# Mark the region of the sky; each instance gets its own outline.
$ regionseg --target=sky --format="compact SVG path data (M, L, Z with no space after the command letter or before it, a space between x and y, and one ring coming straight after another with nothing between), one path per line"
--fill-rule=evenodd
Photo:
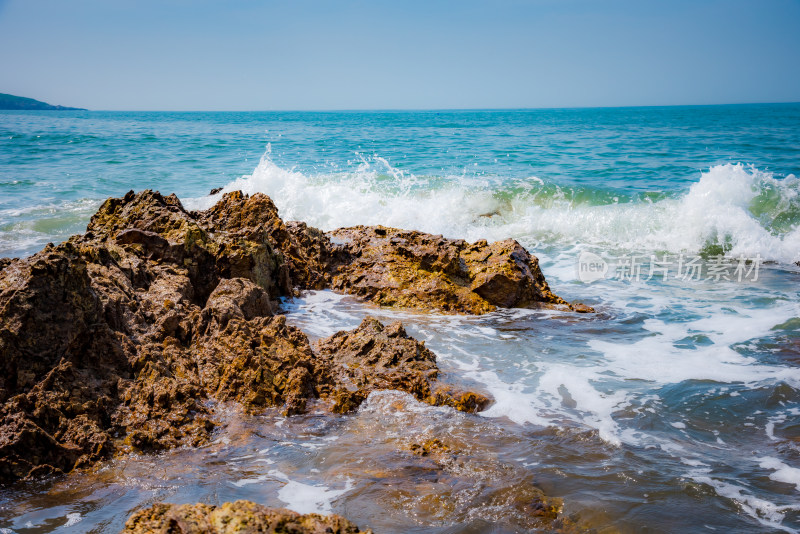
M377 0L0 0L0 91L58 104L100 110L242 110L524 108L665 105L800 101L800 0L405 0L392 2Z

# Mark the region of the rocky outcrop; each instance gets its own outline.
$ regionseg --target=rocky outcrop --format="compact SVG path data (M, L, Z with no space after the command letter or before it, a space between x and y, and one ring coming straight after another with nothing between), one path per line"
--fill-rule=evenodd
M512 241L488 245L485 241L470 245L462 240L451 240L418 232L379 227L344 228L333 232L331 236L342 242L353 259L350 263L339 268L331 283L334 289L354 294L381 305L428 309L465 313L485 313L493 310L499 305L507 307L543 302L566 304L550 293L536 263L531 264L531 258L519 245Z
M304 270L313 272L318 283L310 287L330 287L334 290L355 295L380 305L457 313L482 314L504 307L560 306L578 311L592 311L587 306L572 306L551 291L538 265L538 259L530 254L518 243L511 239L489 244L484 240L471 244L461 240L446 239L441 236L380 226L344 228L323 234L305 226L289 224L291 237L306 253Z
M315 364L309 341L302 332L287 325L283 316L273 316L268 293L246 277L220 280L204 302L197 302L203 281L192 283L192 264L185 267L131 253L111 243L67 242L15 263L0 272L0 364L4 367L0 384L0 481L66 471L92 463L124 449L153 450L206 443L215 424L206 400L235 401L250 409L279 405L308 394L292 378Z
M287 265L274 245L274 235L287 232L268 197L231 194L211 210L198 215L187 212L176 197L147 192L106 201L89 224L87 233L28 258L3 263L0 275L0 481L69 471L126 449L153 450L206 443L215 424L206 400L235 401L250 409L286 404L290 413L302 406L310 392L296 377L314 368L314 358L307 337L274 314L274 298L291 293Z
M315 352L329 363L337 388L329 393L334 399L333 411L342 413L356 409L371 392L377 390L396 390L410 393L420 400L435 405L448 405L465 412L475 412L484 409L490 402L488 398L478 393L461 391L436 383L439 372L435 354L424 346L424 342L419 342L407 334L401 323L396 322L384 327L376 318L367 317L356 330L339 332L315 344Z
M426 402L467 411L479 411L490 401L484 396L439 385L435 355L396 324L386 327L369 318L354 332L340 333L312 347L307 337L277 313L277 298L292 295L296 288L335 288L378 304L480 314L500 306L525 306L543 303L566 305L550 291L533 257L514 241L468 243L425 234L377 227L358 227L325 234L302 223L284 223L268 196L228 193L209 210L189 213L175 196L148 191L107 200L92 218L85 233L28 258L0 262L0 482L72 470L125 450L154 450L206 443L215 426L211 400L237 402L250 411L279 405L287 415L305 412L309 400L320 399L338 413L356 409L372 390L391 389L406 391Z
M293 287L304 289L331 289L355 295L380 305L476 314L485 313L500 307L571 306L551 291L538 265L538 260L513 239L489 244L484 240L472 244L435 235L378 226L345 228L326 233L300 222L283 222L270 198L262 194L247 196L238 191L226 194L215 206L203 212L185 212L174 194L164 198L154 192L146 191L137 195L130 193L123 199L109 199L92 219L88 233L113 237L118 244L138 247L148 258L187 263L192 279L207 291L217 278L247 277L266 290L272 298L291 294ZM582 305L574 308L581 312L592 310Z
M174 534L220 534L281 533L304 534L354 534L362 532L369 534L371 530L361 531L357 526L338 515L299 514L290 510L268 508L249 501L240 500L232 503L227 502L219 506L200 504L191 505L157 504L135 513L127 520L123 534L141 534L159 532Z

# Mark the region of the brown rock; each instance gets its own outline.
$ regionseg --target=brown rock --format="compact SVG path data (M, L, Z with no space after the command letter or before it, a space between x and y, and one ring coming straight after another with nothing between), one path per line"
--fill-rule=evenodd
M356 330L339 332L315 344L315 352L330 365L333 389L329 392L322 389L334 399L333 412L345 413L358 407L373 390L396 390L408 392L418 399L434 405L447 405L463 411L474 412L485 408L490 403L486 397L472 392L461 392L437 384L438 371L435 354L406 333L401 323L397 322L384 326L374 317L366 317Z
M537 257L530 255L517 241L509 240L488 244L484 239L471 245L462 240L446 239L440 236L379 226L371 227L358 226L329 232L326 236L336 242L339 251L331 266L331 288L356 295L380 305L443 311L447 312L480 314L492 311L499 307L527 307L541 305L559 305L570 307L565 301L552 293L539 268Z
M313 356L306 336L272 315L271 298L291 294L286 265L271 236L289 237L270 200L263 195L228 194L214 209L197 215L185 211L176 197L147 191L107 200L91 220L87 234L48 248L32 257L5 263L0 275L0 439L0 481L69 471L128 448L151 450L205 443L215 425L206 399L237 401L252 409L289 403L292 411L302 410L306 397L317 394L302 374L312 368Z
M206 443L215 425L210 400L239 402L248 410L284 405L287 414L303 413L310 398L332 399L336 412L352 411L375 389L400 389L434 405L448 405L464 411L482 410L489 402L485 396L440 386L434 353L407 335L399 323L386 327L369 318L357 329L319 342L316 357L306 336L275 315L276 298L292 295L294 288L335 288L380 304L481 314L498 306L529 306L540 302L563 304L548 288L535 259L514 241L476 244L381 227L358 227L325 234L302 223L284 224L271 200L264 194L228 193L210 210L188 213L175 196L146 191L106 201L92 218L85 234L24 259L0 261L0 482L44 474L66 472L128 449L151 450Z
M331 273L335 266L348 260L345 251L333 244L327 236L320 230L308 226L303 222L286 222L289 238L282 246L282 250L290 265L293 283L303 289L322 289L329 288L331 284Z
M177 534L204 534L208 533L221 534L277 533L308 534L353 534L361 532L369 534L370 530L362 531L355 525L338 515L299 514L290 510L268 508L249 501L240 500L232 503L227 502L219 506L200 504L191 505L157 504L135 513L127 521L122 534L140 534L158 532Z
M440 440L437 438L427 440L422 443L414 443L410 445L409 450L414 454L425 457L432 455L439 455L444 454L450 451L450 447L446 445Z

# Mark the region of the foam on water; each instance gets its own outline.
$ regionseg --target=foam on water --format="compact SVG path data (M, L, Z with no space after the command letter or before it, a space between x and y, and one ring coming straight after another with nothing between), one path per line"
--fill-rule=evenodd
M82 515L77 512L73 512L66 515L67 521L64 525L64 528L73 526L82 521Z
M243 176L228 184L216 195L186 200L191 208L205 208L217 201L224 193L240 189L246 193L264 192L273 198L284 219L305 221L324 230L360 224L376 224L421 230L474 241L481 238L492 240L514 237L528 243L569 244L576 243L591 244L619 249L682 252L697 252L715 245L731 256L760 254L764 259L791 262L800 260L800 188L798 179L792 175L780 180L755 168L729 164L715 166L702 173L688 191L653 201L649 197L631 198L623 202L609 201L609 195L595 195L595 200L577 199L575 193L533 177L504 183L467 175L423 179L395 168L382 158L361 159L361 164L351 172L311 175L281 168L272 161L268 150L252 174Z
M780 461L779 459L770 457L764 457L759 459L759 463L760 467L775 471L770 475L770 479L777 481L795 485L797 491L800 491L800 469L789 466Z
M792 505L785 506L777 505L770 501L759 498L747 492L745 488L701 474L690 476L695 481L712 487L718 495L729 499L733 502L743 511L764 525L779 530L791 533L797 533L797 530L781 524L787 512L799 510L800 506Z
M490 394L494 402L481 416L507 419L519 425L560 428L570 424L595 429L597 437L613 448L657 449L663 452L661 462L671 462L676 470L688 465L702 470L689 472L686 477L705 485L765 526L794 532L781 522L796 509L777 498L768 498L760 491L739 485L726 474L730 465L753 470L768 469L771 480L796 485L800 482L799 472L788 460L771 456L757 458L736 452L736 436L715 427L722 423L714 416L701 414L699 419L688 412L691 384L705 384L698 402L715 404L714 398L743 399L742 395L783 383L800 390L800 368L763 362L735 347L770 332L774 326L800 315L800 307L793 302L780 299L769 306L732 304L731 295L747 293L749 287L721 289L687 304L684 293L657 286L634 287L618 284L592 287L605 295L605 306L622 310L632 300L652 318L641 320L640 332L634 338L580 334L573 322L568 346L549 354L554 345L541 342L551 337L533 333L555 323L572 319L551 311L507 310L480 317L425 315L369 307L348 297L326 292L310 292L298 300L287 302L290 320L316 337L355 326L365 314L377 315L383 322L402 319L410 333L435 351L442 369L458 369L457 376L473 381ZM735 425L744 424L753 440L764 435L757 427L769 423L774 443L783 441L774 434L774 425L786 422L788 412L766 414L745 399L733 403L744 411ZM679 406L666 406L664 396L677 387L684 391ZM545 347L528 361L518 347L533 345ZM688 346L681 341L702 334L703 343ZM538 322L535 330L520 329L528 320ZM667 312L686 307L686 319ZM656 425L638 423L652 418L663 422ZM715 304L716 298L727 302L723 308Z
M331 514L331 502L352 489L352 482L348 479L344 488L337 491L323 485L310 485L292 480L285 474L277 470L273 470L269 474L286 482L278 492L278 498L285 503L289 509L302 514L314 513L323 514Z

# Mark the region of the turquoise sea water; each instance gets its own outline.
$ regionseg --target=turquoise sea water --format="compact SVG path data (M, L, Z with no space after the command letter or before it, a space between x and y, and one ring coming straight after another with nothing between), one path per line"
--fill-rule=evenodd
M0 496L0 528L39 533L67 524L76 532L120 527L124 514L155 499L186 502L248 498L265 504L337 512L384 532L520 531L521 526L479 499L445 513L430 512L410 492L403 506L387 504L387 492L361 463L327 459L346 453L365 456L399 437L386 430L382 417L402 418L409 434L456 439L469 433L480 452L565 500L565 513L602 531L705 532L800 531L800 267L800 104L692 107L485 111L240 113L0 112L0 256L26 255L81 231L103 198L146 188L177 194L189 208L204 208L215 201L207 192L218 187L270 194L286 220L299 219L324 229L357 224L384 224L475 240L515 238L537 255L555 293L591 304L600 313L589 316L527 311L500 312L477 318L419 315L371 308L323 291L284 303L291 321L315 338L354 326L369 312L388 320L400 318L435 351L446 374L489 391L497 401L484 415L463 417L414 405L395 411L379 397L353 418L324 423L299 418L278 438L263 430L242 435L241 426L259 428L258 418L230 425L211 449L167 453L157 461L169 467L155 477L149 456L113 463L98 477L79 477L8 490ZM609 266L604 278L588 283L578 268L579 257L589 252ZM701 264L700 277L677 277L680 261ZM358 427L370 429L372 441L359 439ZM736 265L744 266L749 276L737 282ZM622 267L641 264L640 277ZM650 277L655 260L663 268Z

